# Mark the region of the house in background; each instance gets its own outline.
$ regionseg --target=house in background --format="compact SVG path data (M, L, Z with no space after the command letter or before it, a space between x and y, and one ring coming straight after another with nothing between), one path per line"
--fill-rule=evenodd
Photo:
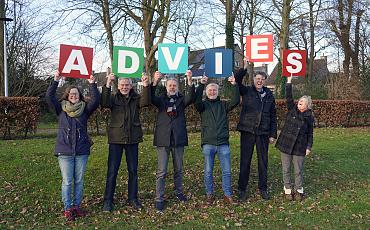
M313 72L312 81L315 82L321 82L325 84L328 78L330 73L328 69L327 62L327 57L322 55L319 59L315 59L313 65ZM278 65L277 64L265 82L264 85L270 89L274 92L276 86L275 81L278 69ZM293 76L292 82L297 90L301 91L305 88L304 87L306 81L305 77L295 77ZM308 65L306 70L308 71Z

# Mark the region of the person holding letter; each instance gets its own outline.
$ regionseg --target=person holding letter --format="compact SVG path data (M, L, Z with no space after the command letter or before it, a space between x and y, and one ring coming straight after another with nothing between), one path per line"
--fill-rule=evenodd
M156 87L162 75L157 70L154 75L151 90L151 103L158 108L156 123L154 134L154 139L153 143L157 150L158 163L156 175L156 198L155 207L158 211L162 212L164 208L165 179L167 174L167 167L170 153L172 153L174 172L174 176L175 194L178 200L184 202L188 200L183 191L183 162L184 146L188 146L188 140L185 117L185 108L194 101L195 91L192 81L192 73L189 69L186 73L188 86L187 95L184 96L178 92L178 81L175 79L168 79L166 83L166 93L159 97L155 96Z
M103 85L101 106L105 108L110 108L111 112L110 122L108 130L108 136L109 150L107 176L104 197L103 211L111 212L114 207L113 199L116 185L116 180L121 162L123 150L125 150L127 168L128 172L128 204L138 210L143 208L138 198L138 176L137 172L138 166L138 144L143 141L143 133L139 116L140 108L149 105L150 88L149 86L148 77L143 74L141 79L144 87L141 95L137 94L132 87L132 80L129 78L118 78L118 91L115 95L111 93L111 87L115 77L113 73L107 75L107 81L105 87Z
M303 181L303 167L305 156L307 156L311 153L311 149L313 144L313 129L314 119L312 111L312 101L310 96L302 96L298 101L297 107L295 106L292 93L292 82L291 84L292 77L287 77L286 90L286 101L288 109L283 129L282 130L277 141L276 146L281 152L282 169L283 173L284 189L285 198L288 200L296 199L300 201L304 200ZM290 178L292 162L294 166L295 184L294 188L296 192L295 195L293 192Z
M90 152L91 140L87 131L87 123L89 116L99 107L100 96L95 82L95 78L91 75L87 81L89 82L89 92L92 99L85 101L80 89L74 86L67 87L61 99L57 101L56 92L61 77L59 71L57 71L51 84L47 90L46 97L50 105L54 108L58 118L58 127L55 150L55 156L57 156L62 176L62 199L64 206L64 215L68 221L74 221L76 217L83 217L88 213L80 207L83 197L84 177L86 166Z
M201 125L202 129L201 136L201 143L205 161L204 170L204 179L206 194L206 201L210 206L214 200L213 175L213 171L215 156L217 155L219 159L222 171L222 188L224 193L224 197L223 199L226 204L232 204L233 202L232 196L231 175L231 166L229 140L229 126L228 113L240 103L240 96L238 87L236 84L234 76L229 77L227 81L231 82L233 95L230 101L221 101L218 95L218 85L214 83L209 83L206 87L206 99L202 101L203 91L208 78L204 76L201 81L196 91L195 107L201 116Z
M241 132L240 141L240 169L238 185L239 196L239 200L244 201L247 199L247 189L249 178L250 168L254 146L256 146L258 163L258 169L259 181L258 186L261 197L265 200L270 199L267 189L268 150L269 144L274 143L277 136L277 123L276 116L275 99L272 92L268 88L264 86L264 82L267 77L266 73L262 72L256 72L253 77L253 86L245 86L241 83L243 78L247 73L247 61L246 58L244 68L240 69L235 76L238 84L240 93L242 97L242 107L239 122L236 129Z

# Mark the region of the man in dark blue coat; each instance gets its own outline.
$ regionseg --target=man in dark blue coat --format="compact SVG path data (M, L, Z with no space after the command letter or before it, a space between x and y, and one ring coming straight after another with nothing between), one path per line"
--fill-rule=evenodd
M258 188L263 199L268 200L269 196L267 189L268 145L274 143L277 136L277 127L275 101L273 94L267 87L263 86L264 82L267 77L266 73L262 72L257 72L254 74L252 86L246 86L241 83L243 78L247 73L246 68L239 70L235 77L239 87L240 94L242 97L242 107L239 122L236 129L241 132L240 141L241 145L240 150L240 171L238 184L239 198L242 201L246 200L247 196L247 189L249 178L250 168L254 146L256 146L258 163L258 171L259 179Z

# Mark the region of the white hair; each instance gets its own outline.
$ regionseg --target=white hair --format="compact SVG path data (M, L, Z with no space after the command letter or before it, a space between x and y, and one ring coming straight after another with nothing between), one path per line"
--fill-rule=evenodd
M134 84L132 83L132 79L130 78L118 78L118 84L120 81L127 80L128 80L130 85Z
M206 86L206 90L207 92L208 88L214 86L212 87L216 87L217 92L219 89L219 85L215 83L210 83Z
M175 81L178 86L178 80L175 78L167 78L166 82L166 86L168 82L171 81Z
M303 99L307 101L307 107L308 109L312 109L312 101L311 96L303 95L305 96L302 96L299 100Z

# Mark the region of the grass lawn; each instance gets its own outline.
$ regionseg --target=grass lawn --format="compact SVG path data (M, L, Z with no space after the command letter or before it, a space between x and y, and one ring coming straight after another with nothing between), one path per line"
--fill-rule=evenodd
M192 198L189 202L181 204L176 201L173 192L173 180L172 163L170 163L166 186L167 204L164 214L156 213L154 208L156 157L151 135L145 136L145 142L140 144L139 163L139 196L145 208L141 211L136 211L126 205L127 193L127 173L124 159L117 179L116 198L116 210L111 213L102 213L102 197L104 191L108 148L106 136L93 137L95 143L88 164L85 179L85 196L82 206L89 211L88 217L67 224L62 216L61 187L61 178L57 159L52 154L55 140L54 136L39 136L32 139L0 141L0 229L9 228L34 228L38 229L53 228L79 228L142 229L160 228L169 229L198 229L202 228L211 229L245 228L252 229L370 229L369 182L370 158L370 128L341 128L315 129L313 154L305 160L305 191L308 197L304 202L286 202L282 196L282 179L280 153L270 145L269 164L269 188L272 199L266 202L256 195L258 178L255 153L250 180L250 196L247 202L229 207L222 203L221 172L218 160L216 162L214 173L217 200L213 206L207 206L204 200L203 175L203 159L200 149L200 134L189 134L190 146L186 148L184 160L184 187L187 195ZM236 189L239 169L239 133L231 133L232 167L233 188L236 195Z

